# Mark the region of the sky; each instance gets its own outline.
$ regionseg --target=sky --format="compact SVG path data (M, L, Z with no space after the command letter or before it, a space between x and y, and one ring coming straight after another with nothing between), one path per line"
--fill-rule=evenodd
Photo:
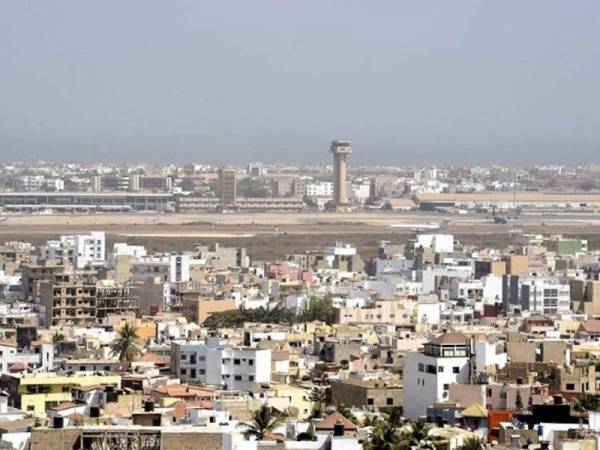
M1 0L0 5L0 162L23 160L178 163L188 162L239 163L254 161L320 164L329 163L328 145L333 137L353 140L352 164L479 164L600 163L600 0L520 0L387 0Z

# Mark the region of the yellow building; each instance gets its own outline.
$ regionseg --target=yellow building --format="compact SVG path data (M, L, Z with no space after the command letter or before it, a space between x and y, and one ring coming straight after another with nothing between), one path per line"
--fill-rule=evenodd
M69 376L52 373L37 373L35 374L2 374L0 381L0 387L9 393L9 404L31 414L41 414L59 403L72 400L71 388L100 385L111 385L120 386L122 376L113 374L99 375L90 375L76 374Z
M267 401L268 405L282 412L287 413L300 420L307 419L313 411L315 403L310 400L311 390L309 387L296 386L285 384L271 383L270 388L270 395Z

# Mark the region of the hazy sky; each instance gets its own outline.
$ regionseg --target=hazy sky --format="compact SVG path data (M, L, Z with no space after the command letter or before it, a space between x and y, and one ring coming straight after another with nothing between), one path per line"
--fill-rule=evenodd
M311 0L1 0L0 5L0 161L32 159L90 161L213 162L282 161L316 163L329 162L328 141L335 137L353 139L353 162L396 164L418 162L481 163L600 162L600 0L459 0Z

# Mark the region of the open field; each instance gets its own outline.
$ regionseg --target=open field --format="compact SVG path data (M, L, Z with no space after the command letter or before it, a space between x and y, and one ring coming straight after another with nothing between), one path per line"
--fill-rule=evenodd
M444 220L448 220L447 231L454 234L460 241L481 245L503 246L513 242L509 230L519 229L525 232L554 233L587 238L592 249L600 248L600 215L524 216L507 225L492 224L490 218L480 214L450 216L434 213L413 212L409 213L374 212L354 213L282 213L188 214L58 215L23 215L4 217L0 225L0 241L15 240L27 240L38 244L62 234L101 230L106 231L109 245L117 241L146 245L150 250L169 251L189 249L196 243L220 242L224 245L246 246L251 256L258 259L279 258L287 254L332 245L337 241L349 242L357 246L365 257L373 256L380 240L402 243L417 230L432 231Z

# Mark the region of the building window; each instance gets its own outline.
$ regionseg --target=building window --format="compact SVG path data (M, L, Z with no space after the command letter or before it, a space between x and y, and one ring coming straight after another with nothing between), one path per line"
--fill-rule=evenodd
M454 366L453 369L453 374L459 374L460 372L460 367L456 366Z
M367 404L369 405L373 405L374 403L374 399L372 398L368 398L367 400Z
M571 383L567 383L566 386L566 390L570 391L574 391L575 389L575 384Z
M443 386L443 390L447 391L449 388L449 384L444 384Z
M386 405L390 406L393 405L394 405L394 399L392 398L387 398L386 401Z
M442 366L438 366L438 373L440 373L444 372L444 367Z
M181 375L187 375L187 370L185 369L181 369Z
M253 359L249 359L248 361L248 365L252 366L254 365L254 361Z
M237 381L241 381L242 379L241 375L235 375L234 379Z
M424 370L424 365L423 363L419 363L418 366L418 370L419 372L423 372Z
M248 381L254 382L252 381L254 381L254 377L253 375L249 375L248 377Z
M240 365L240 359L234 359L234 365Z

